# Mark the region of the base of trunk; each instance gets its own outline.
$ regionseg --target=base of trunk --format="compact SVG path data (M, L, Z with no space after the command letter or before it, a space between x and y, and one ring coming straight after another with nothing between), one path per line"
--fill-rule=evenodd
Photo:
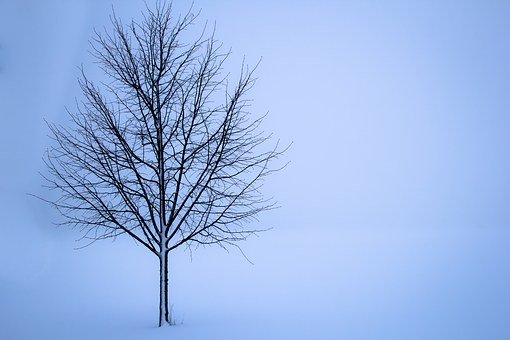
M168 297L168 253L165 252L159 256L160 270L160 293L159 316L159 326L168 325L174 325L169 308Z

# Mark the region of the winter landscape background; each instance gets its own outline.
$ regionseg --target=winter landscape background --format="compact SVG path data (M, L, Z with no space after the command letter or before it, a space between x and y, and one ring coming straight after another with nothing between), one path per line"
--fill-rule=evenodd
M44 171L42 156L49 142L44 120L66 123L65 107L74 108L75 98L80 98L77 80L81 63L92 79L102 79L86 50L94 28L108 27L112 4L121 19L139 18L144 6L140 1L4 1L0 1L0 339L165 339L510 339L510 265L510 113L510 3L506 1L215 1L195 0L194 8L202 10L199 22L216 24L216 37L234 52L227 69L236 75L244 55L251 66L263 57L253 94L253 112L270 112L264 127L292 147L287 156L291 165L267 181L265 191L277 198L283 208L261 216L261 225L275 228L240 245L254 265L249 264L239 252L206 247L193 253L177 252L170 256L170 296L177 327L157 329L157 259L128 239L100 242L79 251L78 231L54 228L55 212L26 193L45 194L38 171ZM175 14L187 11L191 2L174 0Z

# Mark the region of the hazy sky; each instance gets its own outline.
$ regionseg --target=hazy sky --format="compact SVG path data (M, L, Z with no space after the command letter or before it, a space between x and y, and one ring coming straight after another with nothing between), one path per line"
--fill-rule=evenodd
M202 9L201 22L217 23L217 38L233 49L231 72L235 74L244 55L251 64L264 57L258 72L259 81L251 96L255 99L253 110L259 112L270 111L266 126L285 142L295 142L287 157L292 162L288 169L268 184L268 190L277 196L283 207L276 215L280 227L319 225L331 227L372 225L412 227L418 225L446 227L450 225L505 226L510 222L510 166L509 101L510 80L509 55L510 3L505 1L204 1L198 0L194 6ZM43 118L59 122L65 118L64 106L73 107L75 97L79 97L76 80L81 63L94 76L94 66L86 52L93 28L108 25L111 3L103 1L4 1L1 5L0 68L2 119L0 138L2 190L19 210L25 203L18 193L31 190L40 182L35 172L41 168L40 156L48 142ZM117 1L113 4L120 18L138 17L143 6L139 1ZM176 14L190 6L185 1L175 1Z

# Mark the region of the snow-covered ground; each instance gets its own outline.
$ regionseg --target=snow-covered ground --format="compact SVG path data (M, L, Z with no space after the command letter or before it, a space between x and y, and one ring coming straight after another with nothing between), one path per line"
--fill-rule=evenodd
M0 339L311 339L510 339L508 320L510 313L510 268L504 260L510 258L510 231L496 228L461 229L366 228L272 230L245 243L244 248L254 265L250 264L237 252L227 253L216 248L200 249L195 252L191 262L188 253L175 253L171 260L171 298L173 302L173 313L178 325L174 327L157 328L157 261L130 241L102 242L80 251L72 250L73 242L66 238L50 234L41 236L33 249L15 251L9 260L4 259L0 284Z

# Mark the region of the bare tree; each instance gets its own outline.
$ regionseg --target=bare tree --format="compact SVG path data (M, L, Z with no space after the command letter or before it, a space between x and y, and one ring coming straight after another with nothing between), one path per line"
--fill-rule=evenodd
M83 97L75 112L70 112L71 127L49 124L54 142L45 159L50 173L45 176L49 187L59 192L58 199L48 201L63 215L62 224L78 226L83 233L83 238L92 242L125 234L144 246L159 259L160 277L159 325L172 322L168 305L168 254L177 247L216 244L225 248L261 230L249 226L259 213L274 207L274 201L263 196L259 190L265 176L276 170L269 167L269 163L284 151L276 145L267 147L269 136L259 129L263 117L252 119L248 110L249 100L245 95L254 85L253 70L242 64L240 78L230 87L227 78L220 73L230 52L223 53L213 34L205 38L205 29L199 37L187 43L182 41L183 34L194 23L196 16L191 11L173 20L169 5L158 5L155 10L148 9L141 22L125 25L113 15L111 31L97 32L92 42L92 53L109 80L95 84L82 73L80 81Z

